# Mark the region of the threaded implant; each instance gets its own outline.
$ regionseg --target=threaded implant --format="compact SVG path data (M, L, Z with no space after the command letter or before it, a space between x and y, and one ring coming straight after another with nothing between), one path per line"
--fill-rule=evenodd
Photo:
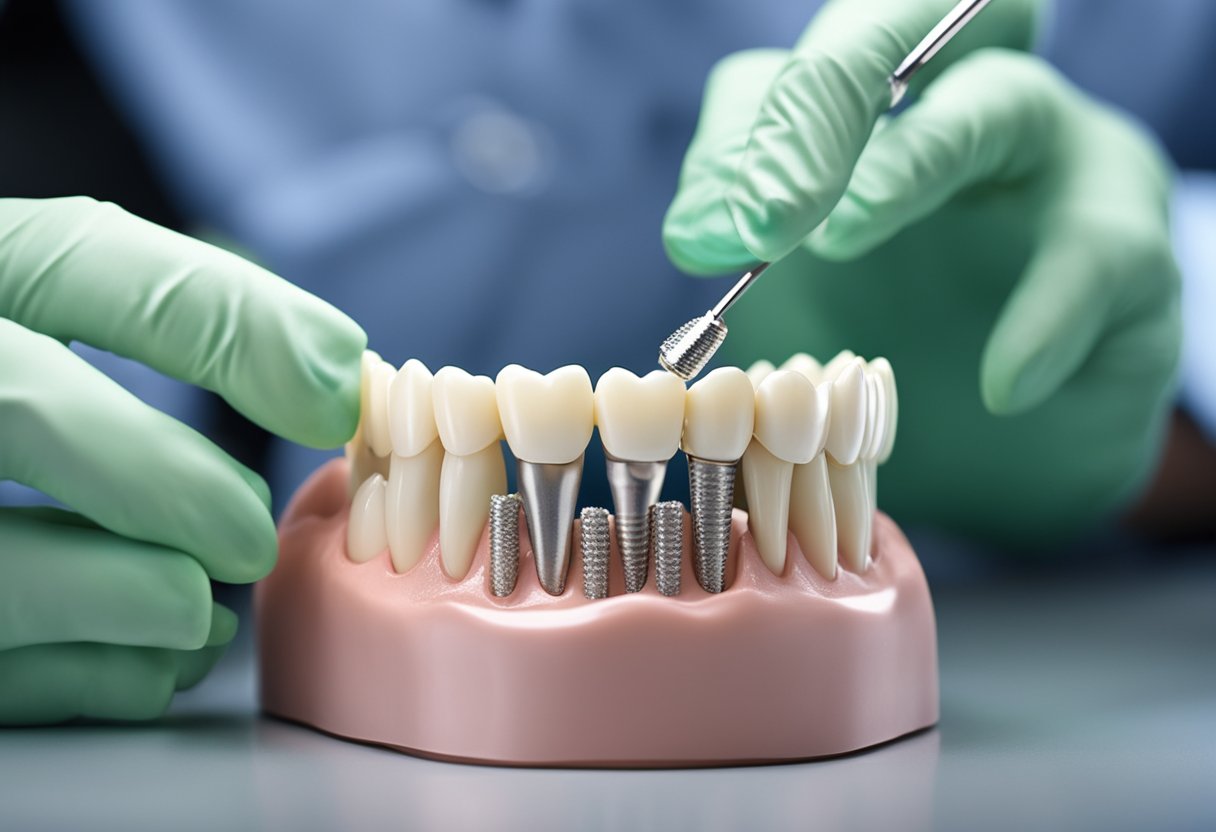
M589 599L599 599L606 598L608 594L608 578L610 545L609 538L608 513L607 509L596 507L584 507L580 513L580 539L581 545L584 595Z
M681 571L684 535L683 530L684 507L679 501L668 501L656 504L651 510L651 537L655 563L656 582L659 592L665 596L674 596L680 594L681 584Z
M490 499L489 538L491 593L497 597L507 597L513 592L517 582L519 562L519 517L520 499L518 494L492 495Z
M735 478L738 464L709 461L689 456L689 472L694 555L693 566L698 582L706 592L719 593L725 589L725 572L730 540Z
M625 515L618 512L615 523L617 543L621 554L624 576L625 592L630 593L641 591L646 583L648 575L650 535L650 520L648 514L638 515Z
M660 346L659 365L687 382L698 375L725 340L728 326L720 319L709 312L704 315L687 322L665 339Z

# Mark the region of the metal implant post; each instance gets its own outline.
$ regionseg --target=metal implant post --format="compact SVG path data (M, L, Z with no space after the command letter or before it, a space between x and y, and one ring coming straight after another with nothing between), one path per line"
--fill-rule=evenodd
M674 596L680 594L683 545L683 505L677 501L667 501L655 505L651 512L652 547L654 552L656 581L659 592L665 596Z
M730 541L731 524L737 463L714 462L690 456L689 461L690 496L693 532L694 569L698 582L707 593L721 593L725 588L725 570Z
M555 597L563 594L568 571L571 548L572 529L582 472L584 456L580 454L574 461L562 464L534 463L518 459L518 483L533 551L538 578L544 590Z
M490 500L489 539L491 593L497 597L507 597L514 591L518 576L519 554L519 514L520 500L517 494L491 495Z
M639 462L619 460L606 453L607 476L614 501L616 537L623 564L625 590L629 593L640 591L646 584L648 573L650 533L649 510L656 503L664 481L667 462Z
M608 594L609 553L610 549L608 519L608 510L597 507L584 507L580 514L580 531L584 596L589 599L599 599L606 598Z

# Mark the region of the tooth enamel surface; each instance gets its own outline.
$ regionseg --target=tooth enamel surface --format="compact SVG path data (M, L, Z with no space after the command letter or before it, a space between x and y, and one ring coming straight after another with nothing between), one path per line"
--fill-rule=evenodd
M736 367L722 367L712 371L688 390L686 397L682 447L688 455L706 460L720 462L734 462L742 456L752 438L755 414L755 394L753 386L746 373Z
M758 439L754 439L744 453L741 464L745 491L747 496L749 529L754 539L760 557L774 574L781 575L784 570L786 557L793 469L793 463L774 456Z
M655 462L669 460L678 449L683 425L685 393L684 384L674 375L660 369L640 378L624 368L612 368L599 378L594 393L595 422L599 429L601 442L607 453L620 460Z
M870 489L867 480L867 464L838 465L829 461L828 470L832 496L835 510L840 556L845 567L854 572L861 573L868 567L873 515L870 505Z
M827 453L839 464L848 465L856 462L860 454L865 433L867 414L867 389L864 370L864 361L853 356L839 368L839 372L831 380L831 415L826 446ZM829 366L825 368L825 381L829 378Z
M764 359L760 359L751 365L746 372L754 387L758 388L765 378L776 369L772 362Z
M756 390L754 437L778 459L801 464L808 462L821 450L828 429L830 408L828 391L821 395L813 384L802 374L786 370L775 370L766 377Z
M422 452L409 456L392 455L385 497L387 543L396 572L405 572L416 564L425 552L425 547L439 522L441 469L445 453L441 442L436 438Z
M361 421L365 439L369 448L376 456L385 457L393 450L389 426L388 399L389 387L395 375L395 369L373 351L365 351L362 357L361 368Z
M867 365L865 371L867 391L867 411L866 428L860 458L868 463L874 461L880 452L885 439L887 413L886 400L886 390L877 374Z
M895 440L898 416L898 399L896 385L892 367L886 358L879 357L870 362L870 368L881 382L884 392L886 411L885 428L883 432L883 438L875 458L877 464L884 464L891 455Z
M835 579L837 570L837 532L835 511L826 455L821 453L807 464L795 466L791 487L789 526L808 562L827 580Z
M348 493L352 498L359 487L374 473L379 473L383 478L388 476L388 459L376 457L368 446L364 434L362 421L357 428L355 435L345 446L344 453L349 466Z
M543 464L566 464L576 459L585 451L594 427L595 400L589 376L581 366L569 365L544 375L517 365L508 365L499 372L496 382L498 408L507 440L516 459Z
M434 416L439 436L446 451L452 454L464 456L474 454L497 442L502 436L494 383L488 376L474 376L459 368L449 366L441 369L435 374L432 384Z
M432 393L433 375L423 363L415 359L409 359L392 379L388 394L388 412L392 454L402 457L410 457L420 454L433 444L438 437Z
M856 355L850 350L843 350L831 359L827 364L823 365L821 375L821 379L825 381L832 381L850 364L855 363Z
M350 559L359 563L365 562L373 558L387 546L385 519L385 479L378 474L373 474L356 491L350 510L347 540L347 548Z
M478 452L467 455L459 455L448 452L443 457L439 490L439 540L444 571L453 579L463 579L467 573L489 515L491 495L505 493L507 485L505 466L501 449L495 442Z
M805 353L799 353L792 356L783 363L780 369L793 371L801 374L814 384L818 385L821 381L823 376L823 369L819 362L811 356Z

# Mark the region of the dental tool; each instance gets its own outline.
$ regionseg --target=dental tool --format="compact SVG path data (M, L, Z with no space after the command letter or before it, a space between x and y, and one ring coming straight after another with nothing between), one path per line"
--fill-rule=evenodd
M655 504L651 510L652 547L654 552L656 581L659 592L665 596L674 596L680 594L681 584L681 571L684 536L683 531L683 505L677 501L667 501Z
M771 264L763 261L742 276L713 308L683 325L665 339L660 346L659 365L687 382L699 375L725 340L728 330L723 316L742 296ZM895 107L905 96L911 78L984 8L991 0L960 0L934 28L915 47L887 79L890 89L890 107Z
M609 538L608 510L598 507L584 507L580 514L580 532L584 596L589 599L599 599L606 598L608 594L608 578L610 545Z
M517 581L520 550L519 539L519 518L520 500L518 494L491 495L490 502L489 535L490 581L492 595L498 597L507 597L514 591Z

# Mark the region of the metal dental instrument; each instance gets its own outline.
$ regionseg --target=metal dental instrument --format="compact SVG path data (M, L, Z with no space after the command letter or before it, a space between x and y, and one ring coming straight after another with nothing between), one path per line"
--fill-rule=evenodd
M616 536L623 564L626 593L639 592L647 581L650 542L649 509L658 499L665 477L667 462L639 462L619 460L606 453L606 471L616 511L615 518Z
M609 554L610 550L608 516L608 512L605 508L591 507L584 507L580 514L580 532L584 596L589 599L600 599L608 597Z
M703 315L684 324L661 343L659 354L659 365L687 382L700 373L725 340L728 330L723 316L771 264L766 262L759 264L743 275L718 303ZM933 57L988 4L991 0L961 0L917 45L888 78L891 96L889 107L895 107L903 98L913 75Z
M508 597L514 590L517 582L519 558L519 516L520 500L517 494L491 495L490 500L489 534L490 580L492 594L497 597Z
M663 596L674 596L680 594L681 584L681 571L684 539L683 530L683 504L677 501L667 501L653 505L651 525L657 588Z
M518 482L539 581L547 593L557 596L564 592L570 559L572 530L583 466L583 453L576 459L566 464L534 463L518 459Z

